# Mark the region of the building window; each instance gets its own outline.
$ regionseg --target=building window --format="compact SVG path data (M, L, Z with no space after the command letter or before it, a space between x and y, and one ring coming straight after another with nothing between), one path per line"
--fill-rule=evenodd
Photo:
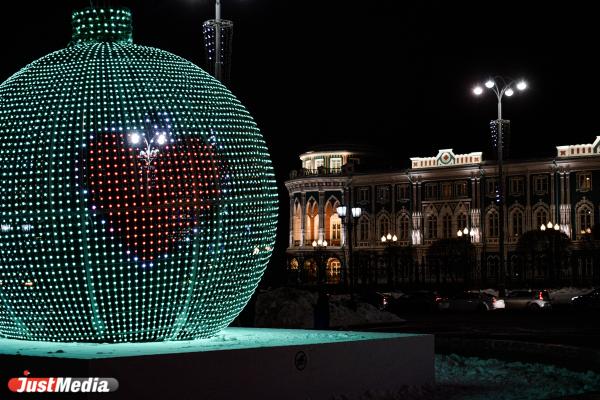
M523 231L523 213L519 210L515 210L512 214L511 223L512 221L511 234L512 236L516 237L522 235Z
M592 211L590 207L586 205L584 205L578 208L577 217L578 227L580 234L586 233L587 229L591 229L592 225L593 217Z
M438 195L437 190L438 192L438 185L434 183L430 183L425 185L425 196L426 200L437 200Z
M322 158L318 158L314 160L315 169L319 169L318 168L323 166L324 164L324 159Z
M387 186L380 186L378 187L377 188L377 199L379 203L387 203L389 200L389 189L391 189Z
M397 185L397 200L399 201L406 200L410 199L409 194L409 185L407 184Z
M358 202L365 203L369 201L369 187L360 187L358 190Z
M451 238L452 236L452 217L449 215L444 215L442 218L442 225L443 233L442 231L443 237L444 238Z
M522 195L524 191L524 182L523 177L510 177L510 194L513 195Z
M337 246L341 245L341 220L337 213L336 213L331 216L330 221L330 245Z
M296 271L298 270L299 264L297 259L296 258L292 258L290 262L290 269Z
M328 284L336 284L340 283L341 273L341 262L339 259L331 257L327 262L326 271L326 279Z
M330 169L334 170L338 170L341 169L342 165L342 158L340 157L332 157L330 160Z
M464 230L465 227L467 227L467 215L462 213L457 216L457 228L460 230Z
M459 197L466 197L467 195L467 182L465 181L460 181L455 183L456 196Z
M453 195L452 190L452 184L450 183L443 183L441 184L442 192L442 198L444 199L448 199L452 198Z
M544 208L539 208L535 213L535 220L536 224L535 229L539 229L542 225L546 225L548 221L548 214Z
M427 236L426 234L427 239L436 239L437 237L437 217L433 215L431 215L427 217Z
M359 241L365 243L369 241L369 232L370 228L369 219L366 217L361 217L359 221L358 230L358 235Z
M586 173L578 173L577 176L577 190L582 192L586 192L591 190L592 188L592 178L591 173L584 172Z
M390 233L390 222L388 217L384 215L380 217L378 225L378 238L380 238Z
M486 180L486 195L490 197L495 197L497 194L497 180L495 179L490 179Z
M492 210L488 213L487 224L487 233L488 237L490 237L495 238L499 236L499 222L498 213L496 210Z
M303 168L309 170L311 169L311 160L307 160L303 161Z
M539 175L534 177L534 188L535 194L540 195L546 194L548 191L548 177L546 176Z
M409 216L405 214L404 214L400 216L399 220L399 224L398 228L399 232L399 239L402 240L408 240L409 238L409 224L410 226Z

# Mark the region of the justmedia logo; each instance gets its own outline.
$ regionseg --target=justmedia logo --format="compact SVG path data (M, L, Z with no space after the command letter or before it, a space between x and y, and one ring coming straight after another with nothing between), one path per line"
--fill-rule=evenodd
M30 371L24 370L24 377L15 377L8 380L8 387L11 392L18 393L42 393L46 392L51 393L104 393L115 392L118 388L119 384L115 378L97 377L30 377Z

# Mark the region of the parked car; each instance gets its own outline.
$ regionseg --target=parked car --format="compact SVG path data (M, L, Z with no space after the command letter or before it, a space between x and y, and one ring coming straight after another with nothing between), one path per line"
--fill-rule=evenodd
M442 310L457 311L487 311L503 309L506 307L503 299L499 299L492 295L485 293L466 291L468 292L462 292L451 297L442 299L439 304L439 308Z
M403 295L395 299L390 299L388 310L395 313L402 312L433 312L439 310L439 304L443 299L436 291L421 290L416 291L405 292Z
M571 300L571 304L576 307L594 309L600 309L600 289L596 289L591 292L586 294L573 297Z
M518 290L509 292L505 298L506 309L519 309L533 311L548 310L552 308L550 297L548 292L544 290Z
M373 291L365 292L359 294L358 299L363 302L368 303L376 307L380 310L384 310L387 308L390 297L390 295L385 293Z

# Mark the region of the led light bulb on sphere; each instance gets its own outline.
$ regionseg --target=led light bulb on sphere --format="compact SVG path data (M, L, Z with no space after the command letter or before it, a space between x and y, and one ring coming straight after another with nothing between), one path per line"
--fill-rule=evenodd
M69 46L32 62L0 85L0 310L0 337L38 341L131 342L208 338L227 326L243 309L262 276L273 249L277 211L277 197L273 170L263 137L248 112L226 87L192 63L163 50L132 44L131 12L126 9L88 9L73 12L73 37Z

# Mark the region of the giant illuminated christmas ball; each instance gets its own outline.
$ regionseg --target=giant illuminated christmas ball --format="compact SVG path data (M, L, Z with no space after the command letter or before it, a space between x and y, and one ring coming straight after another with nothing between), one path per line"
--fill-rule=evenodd
M277 205L274 175L265 143L251 116L230 91L194 64L166 51L132 44L131 14L128 9L86 9L73 13L73 37L69 46L31 63L0 85L0 336L28 340L115 342L207 338L228 325L244 307L256 287L270 257L274 243Z

